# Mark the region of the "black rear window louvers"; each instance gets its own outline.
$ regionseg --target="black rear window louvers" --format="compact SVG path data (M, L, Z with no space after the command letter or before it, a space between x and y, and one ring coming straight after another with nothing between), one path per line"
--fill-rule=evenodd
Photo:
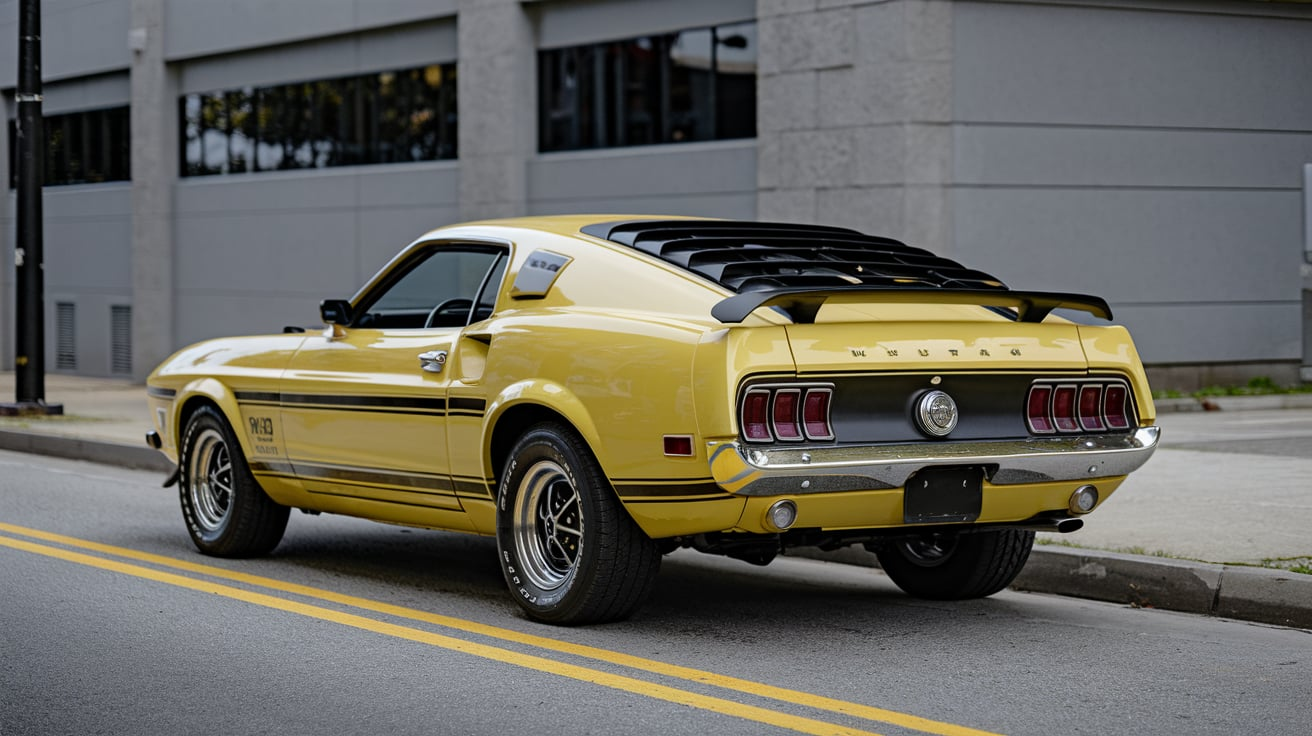
M632 220L589 224L580 231L588 235L640 250L737 293L717 303L710 314L724 324L739 323L757 308L772 307L788 315L795 322L812 322L825 301L835 296L861 293L874 302L912 302L918 299L941 303L979 305L1008 319L1040 323L1055 309L1081 310L1110 321L1112 312L1106 301L1093 295L1009 290L997 277L889 238L866 235L850 229L815 225L717 220Z
M813 288L863 286L977 289L1006 289L1000 280L990 275L889 238L871 236L843 228L792 224L727 221L669 221L650 220L592 224L583 228L584 233L638 249L737 292L785 288Z

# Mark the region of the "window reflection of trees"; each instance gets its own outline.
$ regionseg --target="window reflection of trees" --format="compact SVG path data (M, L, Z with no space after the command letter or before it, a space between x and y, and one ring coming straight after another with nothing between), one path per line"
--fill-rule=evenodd
M757 57L756 22L747 22L611 42L545 50L539 52L539 150L548 151L754 137L756 133L756 73Z
M182 175L192 176L438 160L456 157L456 71L453 63L342 78L184 95L180 105L182 136Z

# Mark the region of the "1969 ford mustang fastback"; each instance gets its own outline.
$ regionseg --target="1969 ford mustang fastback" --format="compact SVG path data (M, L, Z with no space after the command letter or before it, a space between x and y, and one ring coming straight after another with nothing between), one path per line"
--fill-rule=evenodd
M531 618L568 625L618 619L631 614L651 591L663 554L684 546L763 564L788 547L863 545L876 553L889 578L912 595L942 600L987 596L1007 587L1026 562L1036 530L1072 531L1150 457L1159 438L1148 385L1128 332L1109 323L1110 308L1096 296L1011 290L994 277L897 241L833 227L684 218L558 216L483 222L432 230L407 247L351 298L322 301L323 329L208 341L180 350L152 373L147 390L157 425L147 439L177 463L182 513L194 545L211 556L267 554L280 542L291 508L496 536L500 566L513 597Z

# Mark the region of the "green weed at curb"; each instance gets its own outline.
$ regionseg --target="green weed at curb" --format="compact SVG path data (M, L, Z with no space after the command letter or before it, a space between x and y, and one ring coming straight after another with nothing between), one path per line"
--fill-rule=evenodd
M1312 384L1280 386L1267 376L1259 376L1251 379L1243 386L1234 385L1226 386L1215 385L1206 387L1188 394L1172 389L1157 390L1152 393L1155 399L1176 399L1190 397L1198 399L1233 396L1258 396L1312 393Z

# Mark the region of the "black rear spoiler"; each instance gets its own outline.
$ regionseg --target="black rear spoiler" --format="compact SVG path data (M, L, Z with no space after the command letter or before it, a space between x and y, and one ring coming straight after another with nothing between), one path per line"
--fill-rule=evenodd
M903 303L956 304L1015 309L1016 321L1036 323L1041 322L1056 308L1082 311L1107 320L1112 318L1111 308L1103 298L1088 295L1048 292L1033 292L993 289L914 288L853 286L818 289L775 289L745 292L722 300L713 307L712 316L723 324L740 323L758 307L778 307L796 323L812 323L821 306L830 298L842 296L859 296L859 301L866 303Z

